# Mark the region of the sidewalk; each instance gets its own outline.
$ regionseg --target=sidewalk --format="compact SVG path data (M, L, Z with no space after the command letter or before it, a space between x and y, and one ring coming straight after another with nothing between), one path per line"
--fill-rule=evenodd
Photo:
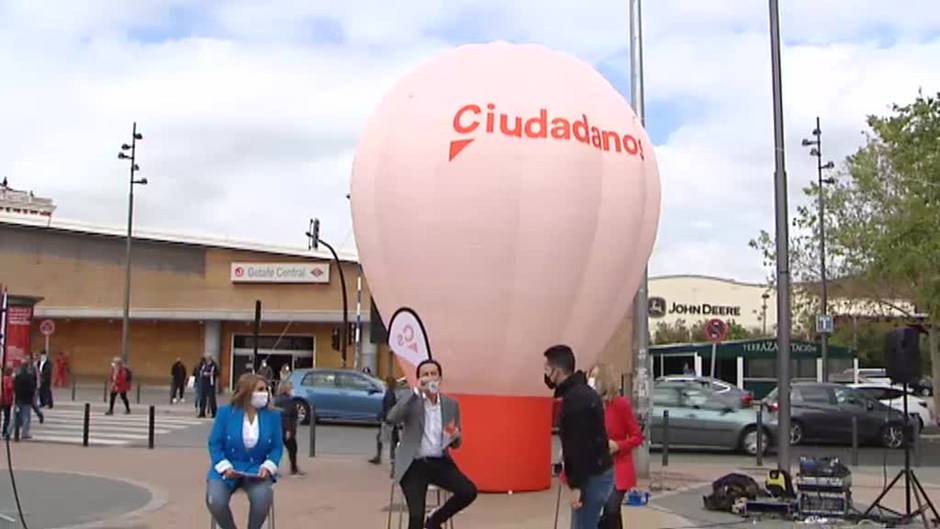
M103 526L111 529L185 527L189 528L208 526L208 517L204 504L205 476L208 465L205 449L176 449L150 450L135 448L85 448L24 443L16 446L14 455L16 470L45 470L119 477L148 487L166 503L156 510L125 518L115 518ZM300 460L308 475L301 478L284 477L276 487L277 524L280 529L337 528L385 528L390 485L387 466L375 467L358 458L318 458ZM457 523L461 528L514 529L543 529L553 527L557 488L543 492L511 495L481 494L476 503L458 517ZM624 515L628 527L680 527L690 525L683 518L648 507L642 508L625 508ZM45 507L56 498L26 497L24 507L27 511ZM242 494L232 500L237 519L244 520L247 504ZM563 505L558 527L569 527L567 510ZM400 502L400 491L396 490L396 503ZM392 524L397 528L397 509Z

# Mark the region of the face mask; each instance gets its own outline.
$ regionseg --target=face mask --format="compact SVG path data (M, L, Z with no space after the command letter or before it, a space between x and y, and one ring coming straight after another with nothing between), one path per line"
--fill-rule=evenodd
M267 406L269 397L267 391L257 391L252 393L251 400L251 404L254 408L259 409L263 408Z
M595 390L597 389L596 384L596 378L594 377L590 377L587 381L587 385L591 388Z
M429 381L427 385L427 389L430 394L437 394L439 391L439 387L440 383L437 381Z
M553 390L557 387L555 383L550 377L547 373L544 376L544 382L548 389Z

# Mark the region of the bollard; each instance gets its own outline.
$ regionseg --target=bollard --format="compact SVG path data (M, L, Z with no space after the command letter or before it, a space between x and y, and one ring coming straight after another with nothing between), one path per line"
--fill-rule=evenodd
M310 458L316 457L316 412L314 407L311 403L309 417L310 432L309 453Z
M919 418L913 421L913 435L914 467L920 467L921 461L921 441L920 437L921 431L921 424Z
M852 447L851 458L851 462L852 466L858 466L858 424L857 417L853 415L851 419L851 433L852 437L851 441Z
M764 435L763 424L762 407L757 409L756 422L756 466L763 466L763 433Z
M137 384L136 385L136 404L140 405L141 401L141 384L139 383Z
M154 448L155 426L155 406L150 404L149 409L149 414L148 437L148 448L152 450Z
M74 402L76 398L76 382L74 377L72 377L71 384L71 400Z
M90 403L85 403L84 409L83 426L83 446L88 448L89 444L89 439L90 417Z
M669 411L664 409L663 414L662 455L662 467L668 467L669 447Z

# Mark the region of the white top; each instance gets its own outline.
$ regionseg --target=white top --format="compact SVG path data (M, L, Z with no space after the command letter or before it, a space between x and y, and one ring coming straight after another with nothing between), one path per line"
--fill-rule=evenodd
M258 417L256 414L254 422L250 420L247 413L245 415L242 431L243 443L246 449L250 450L256 446L260 435Z
M438 458L443 456L443 429L441 405L441 400L439 396L436 404L432 403L430 399L424 398L424 430L420 447L417 456L421 458L427 457Z

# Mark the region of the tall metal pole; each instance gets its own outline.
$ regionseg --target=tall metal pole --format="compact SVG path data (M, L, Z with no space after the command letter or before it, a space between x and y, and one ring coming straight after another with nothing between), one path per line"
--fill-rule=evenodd
M819 235L821 286L822 290L821 301L821 311L823 316L828 318L828 296L826 262L826 244L823 181L822 172L823 172L820 117L816 116L816 150L818 182ZM822 329L820 333L820 344L822 364L822 382L829 382L828 349L828 334L827 329Z
M347 348L349 337L348 306L346 283L343 269L337 253L331 245L322 240L317 240L318 243L324 245L331 253L339 273L341 283L343 312L343 326L340 333L342 367L347 368Z
M130 163L129 197L128 208L125 266L124 298L122 328L122 340L121 344L122 358L126 366L128 363L128 354L129 315L130 305L131 271L132 227L133 217L134 193L136 162L135 156L137 135L136 122L133 123Z
M640 284L634 299L633 322L633 403L640 416L643 429L643 444L636 449L635 456L636 469L640 477L650 477L650 458L649 454L650 444L649 425L652 415L651 385L652 367L649 352L648 307L648 272L645 267ZM629 0L630 73L631 85L631 103L641 123L645 124L645 114L643 64L642 11L641 0Z
M774 128L775 171L774 176L775 185L777 294L778 398L779 407L778 422L778 468L790 472L790 332L791 328L790 295L787 180L785 168L784 127L783 116L780 37L778 0L769 0L769 10Z

